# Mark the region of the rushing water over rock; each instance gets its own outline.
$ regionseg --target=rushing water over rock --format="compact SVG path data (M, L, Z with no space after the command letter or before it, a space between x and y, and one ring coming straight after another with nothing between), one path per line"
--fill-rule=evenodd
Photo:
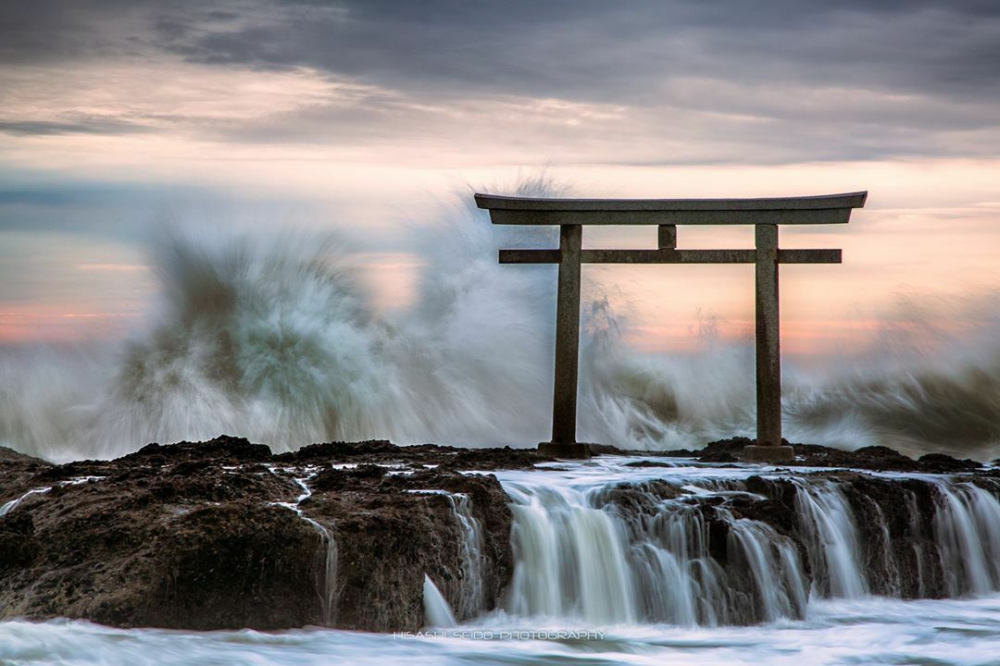
M455 609L457 617L467 619L474 617L485 610L485 594L482 567L484 552L482 525L472 512L472 501L468 495L460 493L449 493L447 496L461 533L460 546L461 576L459 583L458 602Z
M303 492L296 499L294 503L277 502L277 504L292 510L315 530L320 537L321 546L317 554L316 573L315 577L317 593L319 597L324 626L334 626L336 622L337 598L337 569L339 552L335 538L325 526L304 514L300 505L312 496L312 491L308 484L309 478L295 478L295 482L300 486Z
M425 574L423 588L424 624L429 627L447 628L456 626L457 622L451 607L431 578Z
M458 623L480 622L496 609L506 617L597 625L733 626L804 620L823 599L982 597L1000 590L1000 480L995 469L964 465L955 473L865 471L810 467L784 469L607 455L583 463L535 463L509 451L473 453L428 447L404 450L383 442L323 445L275 457L265 447L223 437L209 443L149 447L123 460L52 466L40 461L10 461L0 518L0 610L8 617L79 617L120 625L202 628L323 626L377 631L416 630L424 623L429 580ZM476 460L485 467L507 461L492 475L474 471ZM74 592L83 579L95 581L86 596ZM133 581L123 597L120 580ZM108 547L108 524L117 541ZM78 552L93 554L80 563Z
M280 457L242 440L223 438L211 442L148 447L126 459L54 465L22 459L7 462L0 504L0 661L7 663L327 663L331 654L351 663L585 662L620 663L910 663L921 658L943 664L988 664L1000 648L996 619L1000 585L1000 478L996 469L954 464L948 474L903 466L904 473L800 466L792 469L710 464L685 459L602 456L580 463L543 463L514 451L473 452L427 447L400 449L385 442L321 445ZM21 621L80 617L112 625L204 629L319 627L276 634L118 631L62 620L39 625ZM399 632L392 637L334 629Z
M666 623L678 625L740 625L803 618L811 599L860 599L872 594L904 598L985 595L1000 590L1000 485L986 476L973 482L928 475L799 474L754 475L751 470L664 469L660 479L644 478L621 467L604 478L579 473L583 466L567 474L500 474L505 488L514 500L512 540L516 564L505 607L512 615L575 618L592 623Z
M805 544L813 574L813 592L819 595L841 598L856 598L868 593L868 586L858 558L860 550L858 534L854 517L846 498L835 483L825 481L818 484L796 479L796 501L802 537Z
M51 487L45 487L31 490L17 498L9 501L0 506L0 516L4 516L15 509L26 499L32 495L45 493L50 491Z
M935 515L934 522L935 539L938 545L947 591L950 597L968 594L983 595L1000 589L1000 508L994 495L971 483L950 484L944 481L938 481L938 510Z
M322 545L317 557L318 565L321 575L317 577L317 591L320 597L324 626L335 626L337 605L336 598L337 565L338 553L336 541L328 529L318 522L311 519L305 518L320 534Z

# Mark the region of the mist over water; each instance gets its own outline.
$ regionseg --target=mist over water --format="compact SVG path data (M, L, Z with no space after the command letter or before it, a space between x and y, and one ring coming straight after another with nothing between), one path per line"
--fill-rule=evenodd
M1000 456L1000 293L993 292L954 302L911 294L899 298L863 354L832 366L823 378L799 378L787 393L786 414L796 436L821 443L834 443L885 444L913 454L937 451L987 460Z
M150 246L150 261L162 285L161 304L141 329L117 346L0 351L0 444L52 460L120 456L151 442L207 439L222 433L241 435L283 451L318 441L388 438L399 444L433 442L463 446L531 446L549 437L556 268L498 266L498 247L556 246L552 231L496 228L463 197L463 204L443 212L436 224L419 228L417 249L426 261L415 304L401 312L381 313L373 306L347 245L335 236L285 232L222 234L164 232ZM806 374L786 363L784 404L787 438L851 448L880 443L913 454L935 451L988 459L1000 452L1000 297L990 296L957 312L913 301L874 336L867 353ZM624 343L627 322L617 315L598 284L588 284L583 311L579 439L636 448L696 448L713 439L754 433L753 344L721 341L708 330L692 354L642 355ZM553 193L543 179L522 183L516 194Z

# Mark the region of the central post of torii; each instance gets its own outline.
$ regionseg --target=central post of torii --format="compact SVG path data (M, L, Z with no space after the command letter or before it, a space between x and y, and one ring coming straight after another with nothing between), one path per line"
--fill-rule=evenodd
M778 224L825 224L848 223L852 209L863 207L868 193L855 193L807 197L742 199L673 199L639 200L523 198L475 194L478 207L489 210L493 224L518 225L556 225L560 227L560 248L553 250L500 250L499 263L555 263L559 265L552 440L538 445L541 452L563 458L590 457L589 447L576 442L581 264L586 263L754 263L756 275L756 352L757 444L745 447L743 460L758 462L780 462L793 459L792 447L782 445L778 269L780 263L841 263L841 250L781 250L778 246ZM753 250L676 250L676 225L685 225L754 225L756 242ZM631 225L635 224L658 225L658 248L654 250L584 250L581 245L584 225Z

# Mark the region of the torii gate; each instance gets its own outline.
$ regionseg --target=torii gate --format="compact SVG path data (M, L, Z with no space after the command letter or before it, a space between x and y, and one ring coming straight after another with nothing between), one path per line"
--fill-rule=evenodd
M756 268L756 367L757 445L744 447L743 460L761 462L779 462L793 460L792 447L782 445L778 274L778 263L842 263L841 249L782 250L778 248L778 224L827 224L848 223L852 209L864 207L867 191L811 197L730 199L561 199L514 197L474 194L478 208L489 209L492 223L507 225L557 225L561 228L559 249L499 250L499 263L559 264L552 441L539 444L539 452L558 457L586 458L590 455L588 445L576 443L576 423L580 314L580 276L582 263L656 264L661 263L753 263ZM755 250L676 250L676 225L736 225L751 224L755 226ZM658 250L582 250L582 229L584 225L658 225Z

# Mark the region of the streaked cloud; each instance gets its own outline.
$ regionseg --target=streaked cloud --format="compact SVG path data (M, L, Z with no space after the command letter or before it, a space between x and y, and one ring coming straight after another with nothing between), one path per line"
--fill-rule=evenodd
M137 247L156 224L337 227L351 231L367 284L381 310L410 303L422 265L408 253L421 243L421 225L446 193L467 182L489 183L522 167L547 166L591 196L756 196L871 189L869 205L848 228L782 233L789 245L845 247L845 266L803 269L784 291L790 345L857 333L850 312L860 299L885 300L897 289L958 291L1000 280L1000 207L1000 5L990 0L844 0L667 0L510 0L504 2L413 0L38 0L0 3L0 310L7 313L5 336L30 336L34 312L64 339L73 320L59 315L136 312L156 287ZM607 282L627 284L650 317L636 325L671 349L684 345L694 310L715 307L739 331L750 303L731 273L699 273L701 288L662 301L677 285L670 274L607 273ZM683 230L682 243L745 246L746 238ZM615 245L646 240L616 235L590 241Z
M506 164L525 160L526 153L542 151L555 161L640 164L882 159L899 156L990 155L1000 150L1000 120L995 112L1000 90L1000 6L975 0L944 3L871 0L867 2L638 0L624 4L587 0L545 2L343 1L336 2L229 0L211 3L44 0L32 3L6 3L0 8L1 132L24 137L76 133L117 135L149 132L225 144L272 143L400 144L418 154L450 141Z

